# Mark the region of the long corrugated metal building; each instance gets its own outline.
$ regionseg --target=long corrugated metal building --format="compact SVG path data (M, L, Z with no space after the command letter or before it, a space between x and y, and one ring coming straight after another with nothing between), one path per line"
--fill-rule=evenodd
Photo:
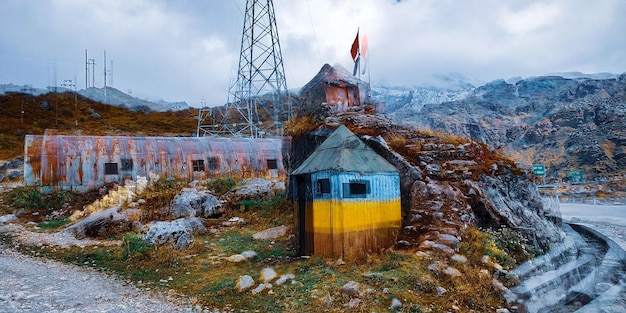
M339 257L345 259L356 259L389 247L394 244L401 227L400 178L397 169L365 144L344 126L339 126L292 174L293 182L292 186L296 204L295 218L297 238L301 253L324 256Z
M123 183L126 179L135 180L138 176L149 177L153 175L189 180L235 175L274 178L284 177L286 173L283 164L283 139L226 138L218 137L147 137L101 136L33 135L26 135L25 142L24 178L26 185L39 187L45 192L57 190L69 190L83 192L111 182Z

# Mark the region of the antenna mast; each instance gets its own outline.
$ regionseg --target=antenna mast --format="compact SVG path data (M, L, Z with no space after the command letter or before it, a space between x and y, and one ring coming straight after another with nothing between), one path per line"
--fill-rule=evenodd
M88 76L89 70L88 65L89 67L88 56L87 49L85 49L85 89L89 88L88 87Z
M288 93L282 56L272 0L247 0L242 36L237 78L235 82L229 89L229 100L223 113L216 110L200 109L198 135L204 135L209 134L213 135L220 134L258 138L270 134L279 136L283 134L283 123L291 118L291 103ZM202 123L209 115L213 121L219 122L217 125L206 125Z
M104 50L104 86L104 103L107 103L107 89L106 80L107 76L106 61L106 50Z

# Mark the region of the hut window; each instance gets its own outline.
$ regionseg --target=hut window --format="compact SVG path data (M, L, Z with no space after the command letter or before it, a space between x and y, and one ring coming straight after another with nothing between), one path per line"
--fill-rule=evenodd
M133 163L131 158L122 158L121 161L121 170L124 171L131 171L133 166Z
M344 198L365 198L366 196L369 192L370 191L369 182L365 181L361 181L357 182L343 183Z
M118 175L118 163L104 163L104 171L105 175Z
M205 170L204 165L204 160L192 160L192 167L194 172L200 172Z
M316 183L316 188L317 194L328 194L331 192L330 185L330 181L327 177L326 179L318 179Z
M278 164L276 159L267 159L267 165L268 169L278 169Z
M217 157L209 157L207 160L207 166L208 170L216 170L218 167L219 161Z

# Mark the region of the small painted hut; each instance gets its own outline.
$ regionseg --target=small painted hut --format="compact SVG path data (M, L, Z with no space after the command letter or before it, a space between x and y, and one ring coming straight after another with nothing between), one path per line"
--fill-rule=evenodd
M285 176L282 153L283 141L279 139L225 138L219 137L137 137L115 136L26 135L25 143L24 181L26 185L39 187L45 192L56 190L69 190L81 192L96 188L110 182L124 183L125 179L135 180L140 176L149 178L154 175L189 180L236 175L247 176L254 175L259 177L278 178Z
M370 148L342 124L291 174L294 198L296 202L296 211L295 215L297 238L301 253L347 259L356 259L370 253L375 253L393 245L401 227L400 180L399 173L396 168Z

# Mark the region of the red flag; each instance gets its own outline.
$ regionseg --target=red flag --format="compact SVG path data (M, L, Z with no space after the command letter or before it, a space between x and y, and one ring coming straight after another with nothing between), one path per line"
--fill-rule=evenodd
M357 34L355 39L352 45L351 50L351 55L354 61L356 62L357 58L357 55L359 51L359 30L357 30Z

